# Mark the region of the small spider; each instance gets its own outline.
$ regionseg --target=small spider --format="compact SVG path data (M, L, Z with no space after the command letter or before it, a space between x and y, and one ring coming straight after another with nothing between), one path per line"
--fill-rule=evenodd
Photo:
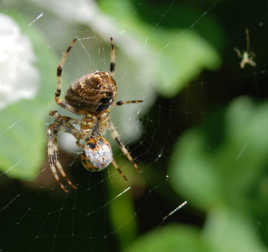
M60 98L61 92L61 79L63 66L69 53L77 39L73 40L65 52L57 68L57 88L55 94L55 100L58 105L68 111L81 116L80 120L65 116L56 111L52 111L48 114L55 119L49 126L47 131L48 139L48 153L49 165L53 175L63 191L68 192L68 190L61 180L63 179L71 188L76 189L76 187L67 176L61 164L58 159L58 150L57 135L60 130L72 134L76 139L76 143L81 150L80 158L84 168L91 172L98 172L104 169L111 163L124 179L127 181L126 177L122 172L117 164L113 159L111 145L103 136L107 128L110 132L112 137L117 143L123 153L139 172L139 168L120 139L119 134L115 128L110 118L110 108L126 104L143 102L143 100L116 101L117 91L117 86L113 77L115 70L115 50L113 40L114 39L110 38L111 48L110 72L97 71L93 73L86 74L72 84L68 89L65 96L65 100Z
M241 54L240 50L236 48L234 48L234 50L237 54L238 57L241 58L240 66L242 70L244 68L247 63L249 65L255 68L256 64L253 60L255 56L255 54L254 53L250 51L250 44L249 33L248 29L245 30L246 36L246 51L243 52L243 54Z

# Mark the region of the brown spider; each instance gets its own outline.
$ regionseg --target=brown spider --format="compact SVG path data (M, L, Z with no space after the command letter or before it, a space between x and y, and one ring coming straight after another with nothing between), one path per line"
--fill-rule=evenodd
M49 125L47 133L48 135L48 153L49 165L53 175L63 191L68 192L67 188L61 181L60 177L64 178L68 185L75 189L76 187L67 176L58 159L58 150L57 135L60 130L70 133L76 138L76 143L82 152L80 156L82 164L89 172L97 172L103 170L111 163L124 179L127 181L126 177L122 172L117 164L113 159L111 147L109 143L103 136L107 128L110 132L112 137L117 143L123 153L139 172L139 168L120 139L119 134L115 128L110 118L110 107L118 106L126 104L143 102L143 100L116 101L117 91L117 86L113 77L115 70L115 50L112 37L110 38L111 48L110 72L97 71L83 76L72 84L68 89L65 96L65 100L60 99L61 91L61 78L63 66L69 53L77 39L73 40L65 52L57 68L57 88L55 94L55 100L57 104L66 110L81 116L80 120L65 116L56 111L52 111L48 114L53 117L54 121Z

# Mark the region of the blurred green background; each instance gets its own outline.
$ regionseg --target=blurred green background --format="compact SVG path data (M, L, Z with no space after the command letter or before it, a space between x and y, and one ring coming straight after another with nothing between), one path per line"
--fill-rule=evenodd
M33 71L27 67L20 75L18 69L31 57L23 47L28 39L33 55L33 62L29 60L38 75L35 95L30 98L7 102L0 110L1 123L0 128L0 221L1 225L0 252L16 251L212 251L256 252L268 250L268 89L267 84L268 2L263 0L256 1L204 0L115 0L44 1L40 0L1 0L0 5L0 96L4 101L30 83L26 82ZM60 136L61 149L60 158L64 168L73 182L78 186L78 190L66 193L60 191L47 165L46 148L46 129L51 121L47 113L52 109L57 109L53 97L56 87L56 69L62 55L73 38L77 37L78 41L72 50L63 69L63 91L74 81L85 73L109 69L110 51L109 39L112 35L116 45L116 79L119 91L118 100L144 99L144 104L124 106L112 110L112 118L129 150L143 172L139 175L113 143L114 157L129 180L129 184L125 183L112 167L101 173L95 174L88 173L81 165L73 141L64 134ZM241 59L233 48L239 49L243 57L245 51L255 62L256 66L247 65L242 70L240 66ZM185 200L188 204L174 213L171 212ZM12 21L18 30L11 32L7 19ZM249 40L245 34L245 29L249 29Z

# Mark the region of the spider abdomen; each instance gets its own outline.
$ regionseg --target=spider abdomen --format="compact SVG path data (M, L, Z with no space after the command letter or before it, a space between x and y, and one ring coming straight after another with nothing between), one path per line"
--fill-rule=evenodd
M109 107L114 101L116 99L117 87L116 83L109 72L104 72L98 71L93 73L85 75L79 79L67 90L65 98L66 102L75 108L79 110L85 110L89 112L96 113L100 112L109 108Z
M102 136L92 137L86 142L85 147L82 154L81 155L81 160L84 167L86 169L91 172L98 172L104 169L111 163L113 159L111 146L107 140L103 137Z

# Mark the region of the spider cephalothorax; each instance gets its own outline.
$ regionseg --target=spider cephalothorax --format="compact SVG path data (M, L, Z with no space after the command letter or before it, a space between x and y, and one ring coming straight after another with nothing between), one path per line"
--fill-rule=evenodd
M60 63L57 68L57 87L55 95L55 99L57 104L66 110L73 113L81 115L81 119L74 119L60 114L56 111L52 111L48 114L53 117L54 121L48 126L48 155L50 168L56 180L59 184L62 190L68 191L66 187L61 181L60 176L73 188L76 188L67 176L58 159L58 152L57 135L60 130L70 133L76 138L76 142L82 153L80 156L83 166L89 171L95 172L103 170L111 163L126 181L127 179L113 159L111 145L103 136L107 128L110 132L112 137L119 146L124 154L137 170L140 170L128 151L120 139L119 134L115 128L110 118L110 108L114 106L118 106L131 103L139 103L144 101L140 100L120 101L116 102L117 90L117 86L113 77L115 68L115 51L112 37L111 40L111 53L110 72L97 71L83 76L72 84L66 93L65 100L60 99L61 91L61 78L63 65L71 49L76 41L75 38L65 52Z
M110 73L97 71L93 73L85 75L78 80L67 90L65 98L66 102L75 108L85 110L89 112L97 113L107 109L112 105L116 98L117 90L116 83Z

